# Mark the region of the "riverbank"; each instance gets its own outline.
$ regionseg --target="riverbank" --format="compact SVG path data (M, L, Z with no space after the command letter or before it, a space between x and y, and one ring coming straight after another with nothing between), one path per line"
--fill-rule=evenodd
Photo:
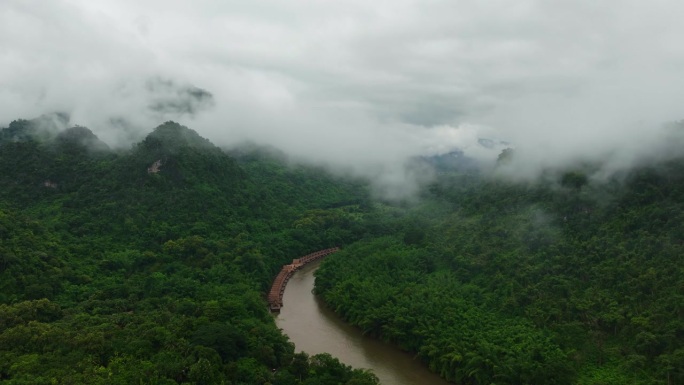
M380 379L382 384L395 385L448 385L449 383L430 371L420 361L413 359L412 355L402 351L393 346L363 335L361 331L345 323L312 294L315 278L313 274L322 261L316 261L305 266L291 276L284 292L283 301L287 304L276 317L277 324L295 345L295 350L313 354L327 352L338 358L344 363L354 367L371 369Z

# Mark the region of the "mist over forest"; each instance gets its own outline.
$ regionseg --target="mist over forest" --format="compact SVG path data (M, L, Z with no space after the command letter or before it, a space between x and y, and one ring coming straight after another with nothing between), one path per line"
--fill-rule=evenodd
M678 64L684 57L677 40L683 28L676 17L682 6L676 1L640 2L567 2L551 5L529 0L513 4L504 1L483 5L476 1L419 3L414 1L386 2L261 2L253 4L200 2L121 1L95 5L85 1L56 1L41 5L17 0L4 1L0 18L2 51L0 123L5 126L18 117L31 118L56 111L69 114L71 123L88 127L111 147L126 147L143 138L151 128L169 119L188 125L221 147L247 141L274 146L303 161L379 179L385 190L406 185L407 195L415 191L416 175L404 166L411 157L437 155L459 149L490 167L505 146L484 150L477 140L488 139L520 149L512 174L528 178L537 176L542 169L589 161L606 162L609 170L627 168L646 159L667 157L679 147L663 124L681 120L682 83Z
M684 385L684 94L683 3L670 0L645 1L414 1L167 1L3 0L0 9L0 384L166 384L377 385L381 379L365 368L352 368L331 355L302 353L276 325L265 300L280 267L300 256L338 246L316 272L315 295L342 319L366 335L392 344L450 383L467 385L498 384Z

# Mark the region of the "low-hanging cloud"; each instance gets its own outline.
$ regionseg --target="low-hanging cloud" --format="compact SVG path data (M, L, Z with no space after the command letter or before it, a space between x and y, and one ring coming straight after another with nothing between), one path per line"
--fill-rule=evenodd
M684 28L678 17L684 9L684 3L672 0L638 1L634 0L488 1L336 1L305 0L289 1L139 1L95 2L83 0L4 0L0 6L0 125L54 111L69 112L73 123L90 127L100 138L116 148L137 139L165 120L173 119L191 127L218 144L228 145L248 140L273 145L300 158L323 163L376 179L383 190L414 191L415 187L404 183L426 174L406 166L410 157L443 153L459 148L470 156L492 163L502 146L481 146L482 137L516 146L517 169L532 174L542 168L609 156L617 169L653 154L663 154L669 133L659 123L684 118L679 102L684 99L684 49L680 43Z

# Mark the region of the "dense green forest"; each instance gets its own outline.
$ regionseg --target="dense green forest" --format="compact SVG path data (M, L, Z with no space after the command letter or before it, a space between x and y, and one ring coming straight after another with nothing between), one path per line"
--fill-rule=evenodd
M316 291L332 309L367 333L410 351L437 373L456 384L684 384L684 159L645 164L609 178L593 178L596 165L583 164L565 171L549 171L535 181L513 182L479 172L471 162L462 167L439 160L437 177L414 202L389 203L371 199L367 182L330 176L322 169L290 165L279 151L251 145L225 152L187 128L168 121L128 150L112 150L85 127L57 128L54 116L28 121L19 119L0 131L0 384L377 384L374 374L349 367L330 356L299 353L275 325L265 303L265 293L281 266L295 257L323 248L341 246L343 250L325 259L317 273ZM516 154L506 150L502 163Z
M607 180L592 180L588 164L568 172L548 172L536 182L510 182L468 174L445 174L426 192L421 205L405 210L386 208L384 236L367 237L325 261L317 272L316 290L332 308L365 332L416 353L432 370L459 384L684 384L684 158L641 167Z
M0 383L13 384L377 384L374 374L345 366L329 355L308 356L294 351L294 347L276 327L262 296L283 263L316 249L344 244L359 237L363 230L358 223L367 200L365 187L357 182L334 179L318 169L287 166L271 152L254 148L231 157L189 129L170 122L162 125L128 151L112 151L83 126L58 131L47 118L28 121L19 119L0 131Z

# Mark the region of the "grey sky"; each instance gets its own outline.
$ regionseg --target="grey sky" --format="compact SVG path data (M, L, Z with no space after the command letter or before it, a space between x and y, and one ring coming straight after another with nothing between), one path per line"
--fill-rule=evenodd
M149 130L166 119L178 120L221 145L248 139L277 146L293 154L358 170L374 170L384 178L404 178L403 162L408 156L442 152L458 146L476 157L495 158L501 148L485 151L476 145L478 136L508 140L524 154L523 164L538 166L607 154L624 163L664 146L659 123L684 118L681 105L684 95L683 2L671 0L559 0L555 1L507 0L414 1L300 0L280 1L80 0L2 0L0 10L0 124L57 110L71 113L73 123L88 126L111 145L126 141L136 129ZM153 108L161 103L188 106L187 94L194 86L210 92L214 100L185 109ZM150 87L150 82L171 85L167 87Z

